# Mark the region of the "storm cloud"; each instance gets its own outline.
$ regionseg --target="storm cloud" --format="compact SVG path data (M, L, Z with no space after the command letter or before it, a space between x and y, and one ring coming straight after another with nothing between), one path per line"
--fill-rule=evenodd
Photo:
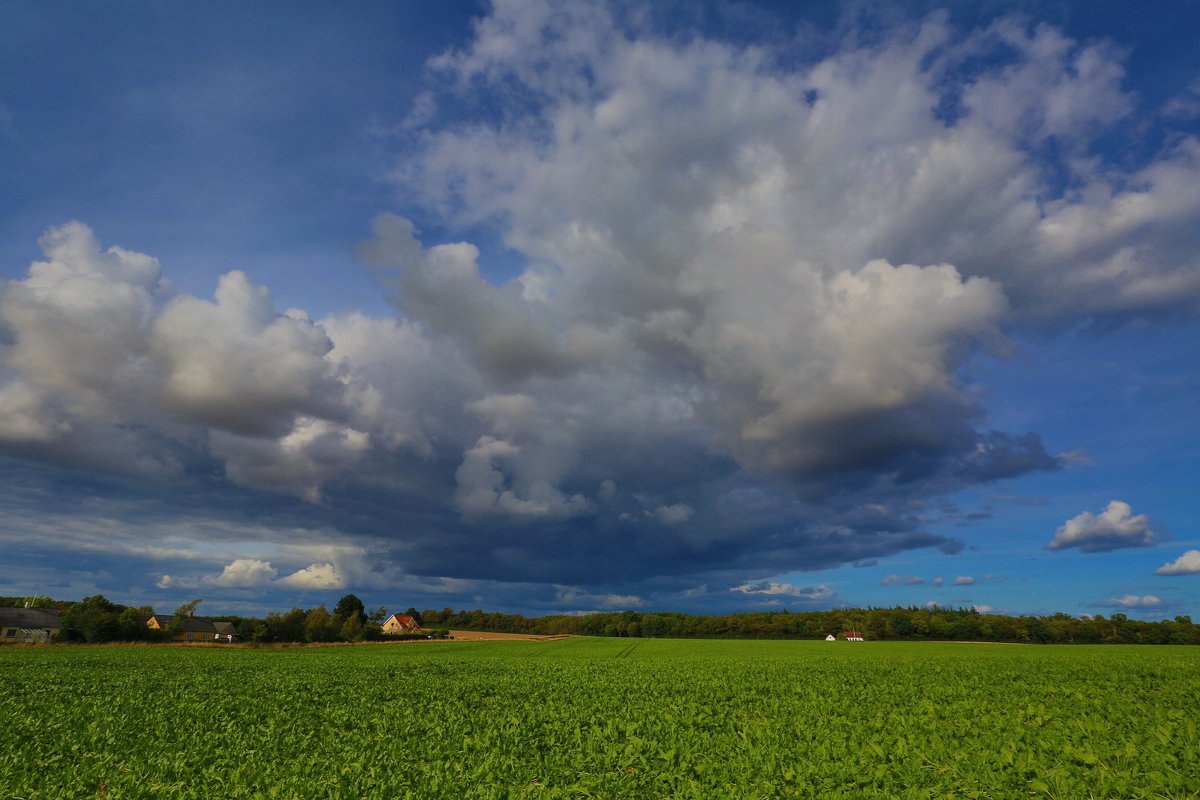
M428 93L404 127L408 144L382 176L414 210L364 220L359 255L395 309L391 319L346 313L313 320L304 309L281 309L251 270L226 272L208 299L176 291L156 258L111 245L80 221L53 226L40 241L45 256L0 291L0 451L13 458L194 486L233 485L243 497L313 515L321 536L354 550L354 559L229 551L195 566L194 580L232 589L274 585L327 590L405 579L470 595L470 583L505 582L556 602L639 605L646 593L680 597L703 586L726 595L820 602L835 597L831 588L770 582L784 572L827 568L926 547L958 552L962 543L926 531L929 505L962 488L1061 466L1035 432L995 430L963 370L982 354L1004 357L1009 328L1052 330L1080 319L1195 308L1200 294L1200 142L1180 135L1143 163L1121 167L1089 157L1089 146L1132 114L1119 50L1010 20L963 32L936 15L867 42L849 35L821 56L797 63L766 47L670 36L593 3L495 3L466 45L431 62L430 83L469 110L473 97L513 97L505 113L441 122ZM1050 546L1098 550L1149 543L1147 530L1125 509L1068 521ZM509 281L489 280L485 251L469 241L429 241L413 221L417 209L449 230L490 229L521 259L521 272Z

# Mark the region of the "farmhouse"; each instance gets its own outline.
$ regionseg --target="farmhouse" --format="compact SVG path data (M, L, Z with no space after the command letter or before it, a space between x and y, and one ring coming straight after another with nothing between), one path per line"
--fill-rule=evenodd
M382 633L391 635L417 634L422 632L421 627L411 615L401 615L393 614L386 620L382 626Z
M238 633L233 623L226 621L216 621L206 618L189 615L182 623L179 632L174 636L174 641L204 641L233 643L238 637ZM170 627L173 621L173 615L154 614L147 621L147 627L156 630L164 630Z
M22 642L26 643L47 641L61 629L61 623L58 611L51 608L0 607L0 643Z
M865 641L862 633L858 631L847 631L842 635L846 641Z

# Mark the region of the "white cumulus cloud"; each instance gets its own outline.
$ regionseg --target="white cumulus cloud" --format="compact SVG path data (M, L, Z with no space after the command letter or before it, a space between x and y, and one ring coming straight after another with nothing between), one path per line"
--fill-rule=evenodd
M333 563L314 563L278 580L278 584L301 589L321 590L326 589L340 589L345 587L345 581Z
M1188 550L1173 561L1165 564L1156 570L1156 574L1169 576L1195 574L1200 574L1200 550Z
M1059 527L1053 540L1047 544L1047 549L1056 550L1076 547L1087 553L1102 552L1122 548L1151 546L1159 540L1158 534L1152 527L1147 514L1133 515L1131 506L1124 502L1113 499L1099 515L1084 511Z
M225 567L222 572L208 581L213 585L225 587L250 588L263 586L271 583L279 572L269 562L250 558L236 559Z

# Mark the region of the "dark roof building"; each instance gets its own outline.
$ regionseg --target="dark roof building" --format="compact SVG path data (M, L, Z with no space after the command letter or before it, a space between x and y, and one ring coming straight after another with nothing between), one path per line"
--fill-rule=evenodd
M47 640L61 629L61 620L57 609L46 608L0 607L0 642L34 642Z
M238 635L236 628L232 622L224 621L215 621L208 618L189 615L181 621L176 640L189 641L215 641L232 642ZM174 621L174 615L154 614L147 621L147 626L152 629L165 630L171 627Z

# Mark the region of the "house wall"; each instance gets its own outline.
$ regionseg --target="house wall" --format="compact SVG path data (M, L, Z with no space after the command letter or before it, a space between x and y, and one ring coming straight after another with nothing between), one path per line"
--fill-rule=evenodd
M384 634L405 634L416 633L420 631L420 627L413 623L411 627L407 627L392 616L385 622L381 629Z
M25 643L45 641L57 634L59 629L39 628L28 629L19 627L5 626L0 631L0 643Z

